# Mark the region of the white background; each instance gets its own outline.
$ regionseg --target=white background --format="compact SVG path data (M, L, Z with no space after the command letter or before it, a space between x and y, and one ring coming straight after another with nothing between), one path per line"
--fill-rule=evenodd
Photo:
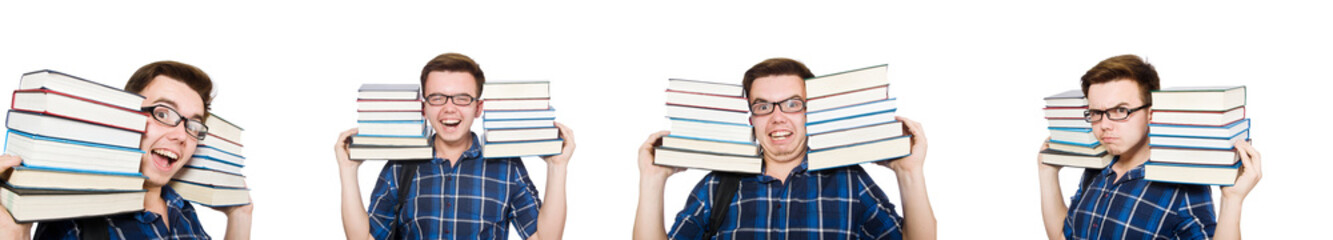
M769 57L788 57L803 61L818 75L888 62L894 96L899 98L900 114L923 123L930 145L926 175L941 239L1005 238L1030 239L1043 237L1034 157L1045 134L1041 97L1077 87L1080 75L1103 58L1126 53L1140 54L1158 67L1164 87L1195 85L1249 85L1248 113L1254 120L1253 140L1264 157L1264 179L1244 202L1243 233L1252 238L1278 239L1317 235L1331 211L1325 206L1329 155L1315 149L1327 142L1328 94L1332 53L1328 6L1265 2L1261 4L1173 3L1069 3L1056 1L1015 3L961 2L910 4L677 3L669 4L593 3L500 3L496 4L392 3L361 4L260 2L217 4L164 2L136 4L106 3L3 3L0 10L0 76L8 79L0 91L10 91L24 72L50 68L119 87L135 69L149 62L170 59L196 65L211 75L218 91L214 112L245 127L246 174L256 203L252 235L259 239L341 239L338 176L331 149L338 132L355 126L355 92L360 83L416 83L423 63L439 53L460 52L477 59L491 80L550 80L558 120L574 128L578 143L568 179L569 212L565 236L571 239L629 239L637 200L636 149L649 133L666 128L663 111L665 79L673 77L738 83L745 68ZM703 171L692 170L672 177L666 188L667 228ZM900 203L892 172L879 166L864 165L896 203ZM197 206L208 232L221 238L226 220L220 213ZM369 161L361 169L362 194L369 194L381 164ZM545 163L531 158L524 163L544 194ZM1066 169L1062 175L1066 195L1073 194L1079 171Z

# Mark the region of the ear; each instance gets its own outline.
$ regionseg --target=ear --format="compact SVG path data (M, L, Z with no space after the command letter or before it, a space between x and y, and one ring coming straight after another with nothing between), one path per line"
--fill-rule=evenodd
M483 114L483 110L485 101L477 98L476 103L476 108L474 114L475 117L479 117Z

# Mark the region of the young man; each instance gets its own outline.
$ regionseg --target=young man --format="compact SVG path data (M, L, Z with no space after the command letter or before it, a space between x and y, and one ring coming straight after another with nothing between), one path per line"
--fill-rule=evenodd
M718 172L711 173L698 183L668 234L663 228L663 187L669 176L684 169L653 165L654 147L668 131L652 134L639 149L640 193L634 232L634 239L814 239L818 238L841 239L853 238L866 239L935 239L935 221L926 190L922 168L926 154L926 137L919 123L899 117L913 138L912 155L901 159L876 163L891 169L896 173L904 205L905 219L895 212L894 206L859 165L813 172L807 172L805 118L804 102L806 98L804 79L814 76L802 63L790 59L773 58L755 65L745 73L743 84L744 93L751 105L751 120L754 134L762 149L764 166L762 174L741 176L735 196L727 202L714 203L712 197L720 181ZM726 214L719 229L709 229L711 214ZM713 204L731 204L728 212L710 213ZM704 236L709 231L715 232L715 236Z
M565 191L566 167L575 147L572 131L562 124L556 124L563 139L563 152L559 155L543 157L547 164L546 204L542 204L535 187L528 177L526 169L519 158L483 159L478 136L469 130L476 117L481 114L483 102L479 100L485 79L479 65L465 55L447 52L432 59L423 68L420 79L424 96L423 113L436 134L431 139L436 158L425 162L413 161L388 161L382 170L372 194L369 214L363 207L357 179L357 170L363 161L349 159L348 150L350 139L358 131L354 129L343 132L335 145L342 186L342 216L346 239L504 239L508 237L508 225L513 223L520 236L529 239L561 239L565 217ZM408 191L405 202L399 202L399 191ZM413 179L410 183L398 179ZM404 178L399 174L412 174Z
M1044 164L1038 159L1043 219L1049 239L1210 239L1239 239L1239 223L1242 201L1260 179L1260 155L1247 141L1235 142L1235 148L1244 167L1234 186L1221 188L1223 192L1221 212L1215 220L1210 186L1152 182L1144 179L1144 164L1149 160L1148 131L1152 101L1150 91L1161 88L1154 66L1133 55L1121 55L1104 60L1085 73L1081 82L1089 107L1085 116L1092 125L1093 133L1116 159L1105 169L1088 169L1078 191L1072 197L1072 209L1065 206L1058 181L1060 166Z
M207 112L212 86L210 78L202 71L192 65L171 61L161 61L144 65L132 75L124 90L144 95L143 109L155 121L149 121L142 139L140 149L147 153L142 156L141 173L148 178L144 185L146 192L144 211L107 216L38 223L36 239L79 239L95 231L91 236L103 235L112 239L211 239L199 223L193 205L181 198L167 183L189 161L199 142L206 136L207 128L202 122L209 116ZM249 239L249 233L253 204L213 209L226 213L228 220L226 239ZM5 230L2 239L27 239L31 224L16 224L7 212L0 210L0 226ZM0 157L0 171L6 170L21 163L18 156L5 155Z

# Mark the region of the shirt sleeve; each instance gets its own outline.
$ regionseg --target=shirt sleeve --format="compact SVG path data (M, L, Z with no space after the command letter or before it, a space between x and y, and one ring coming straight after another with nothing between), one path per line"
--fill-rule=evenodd
M709 225L709 218L712 205L712 194L715 185L718 184L716 174L710 173L703 178L694 188L688 198L683 209L677 215L671 229L668 233L669 239L704 239L705 228Z
M515 158L510 160L510 173L508 177L513 185L509 189L509 196L510 202L506 209L508 217L522 239L528 239L537 232L541 203L537 189L530 179L521 159Z
M385 239L397 226L397 217L398 213L394 210L398 207L398 173L402 167L402 164L397 164L390 161L384 165L370 197L371 202L368 209L368 214L370 222L370 233L376 239Z
M72 220L64 220L66 221L44 222L38 222L36 228L35 234L33 235L33 239L49 239L72 240L76 240L79 235L78 232L78 225Z
M1210 239L1215 232L1216 222L1212 200L1211 187L1200 185L1182 185L1179 191L1183 191L1185 197L1174 209L1180 217L1179 221L1176 226L1176 239Z
M902 239L902 216L896 213L895 206L885 194L859 166L854 166L847 169L852 177L852 185L857 192L856 196L860 204L855 209L859 211L862 224L857 234L864 239Z

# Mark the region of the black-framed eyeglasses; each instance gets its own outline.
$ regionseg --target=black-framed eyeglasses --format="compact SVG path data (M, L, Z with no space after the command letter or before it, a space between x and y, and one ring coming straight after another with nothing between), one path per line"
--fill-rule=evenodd
M1151 106L1151 104L1146 104L1135 108L1118 107L1105 110L1087 109L1084 113L1084 120L1090 123L1100 121L1104 118L1117 121L1125 120L1133 113L1147 108Z
M779 109L783 112L792 113L803 111L805 108L805 101L799 98L792 98L778 102L769 102L762 100L758 100L751 104L750 107L751 113L755 116L764 116L773 113L775 109Z
M431 94L426 96L424 100L427 104L437 106L447 104L451 99L455 105L460 106L468 106L476 100L476 98L466 94L452 95L446 95L437 93L435 94Z
M152 106L146 106L141 108L141 111L150 114L152 118L161 124L171 127L175 127L184 122L186 132L200 141L204 140L209 128L200 121L186 118L174 109L164 105L154 105Z

